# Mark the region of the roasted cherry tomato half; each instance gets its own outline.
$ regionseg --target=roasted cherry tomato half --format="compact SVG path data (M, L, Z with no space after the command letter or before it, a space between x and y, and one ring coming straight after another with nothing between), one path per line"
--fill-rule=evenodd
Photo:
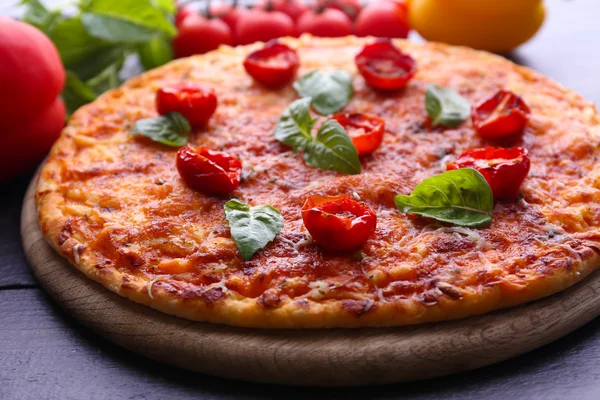
M364 156L369 154L376 150L381 145L385 128L385 121L377 117L360 114L337 113L331 117L342 125L350 137L357 150L359 156Z
M355 58L355 62L359 71L367 83L372 87L383 90L397 90L405 87L407 83L414 75L416 71L416 61L410 56L403 53L393 45L389 39L379 39L371 44L365 45L361 51Z
M292 81L299 67L299 58L296 51L288 46L277 41L269 41L262 49L255 51L248 55L244 62L244 67L250 76L266 86L271 87L280 87Z
M513 135L521 131L525 126L530 116L531 110L520 96L508 91L501 90L493 96L486 100L476 107L472 116L473 124L479 135L485 138L494 139Z
M188 185L197 190L209 194L222 195L230 193L238 187L240 183L242 166L240 161L236 158L226 153L217 151L212 151L204 147L194 149L188 146L184 146L178 151L176 165L181 176Z
M453 170L463 168L471 168L476 170L482 174L490 186L494 195L494 199L514 200L518 197L521 184L529 172L530 166L530 162L527 149L519 147L509 148L503 148L487 147L485 148L471 149L466 151L457 158L456 161L447 165L447 170Z
M318 245L327 250L334 251L348 251L355 250L361 247L375 231L377 218L375 213L365 204L353 200L347 195L333 197L309 196L302 208L302 215L304 224Z
M177 84L161 88L157 91L156 98L156 105L158 113L162 115L171 112L179 112L194 126L206 124L215 111L217 106L217 98L213 89L193 84Z

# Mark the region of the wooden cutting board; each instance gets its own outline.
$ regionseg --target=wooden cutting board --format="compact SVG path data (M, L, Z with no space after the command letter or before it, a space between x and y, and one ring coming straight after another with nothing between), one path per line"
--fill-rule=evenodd
M33 270L43 288L71 315L81 323L114 343L155 360L207 374L243 380L287 384L326 386L346 386L388 383L423 379L468 370L498 362L534 349L559 338L588 322L600 314L600 274L596 272L569 290L527 305L462 320L408 327L382 329L282 330L267 330L240 328L189 321L164 314L121 297L86 277L53 250L44 239L38 225L34 199L36 176L30 185L23 203L21 230L24 249Z

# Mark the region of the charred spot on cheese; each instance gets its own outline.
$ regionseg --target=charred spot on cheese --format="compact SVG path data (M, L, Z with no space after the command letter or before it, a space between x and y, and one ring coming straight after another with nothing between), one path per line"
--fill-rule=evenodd
M137 253L129 251L123 251L122 254L124 259L128 264L130 266L134 268L137 268L142 266L145 265L146 261L145 261L144 257Z
M138 286L139 278L135 276L124 274L122 278L121 287L122 289L135 290L139 287Z
M374 300L370 299L363 300L341 300L341 307L348 312L358 317L359 317L368 312L375 309L376 307Z
M257 303L261 306L268 308L275 308L281 303L281 299L278 293L274 289L269 289L263 293L260 297L258 297Z
M473 249L478 244L474 241L466 238L460 235L456 236L451 234L441 234L435 237L432 241L427 244L430 250L437 254L441 253L460 252L464 252Z
M72 228L73 218L69 217L71 218L68 218L60 232L58 238L57 243L58 241L59 246L62 246L70 237L73 232Z
M213 306L215 302L219 300L224 298L225 296L222 288L213 288L212 288L201 293L200 297L204 302L207 306Z

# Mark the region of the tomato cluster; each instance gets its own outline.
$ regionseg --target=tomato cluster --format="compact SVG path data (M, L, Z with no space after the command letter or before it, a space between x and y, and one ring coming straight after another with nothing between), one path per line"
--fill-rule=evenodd
M340 37L349 35L394 38L406 38L409 32L408 11L404 0L383 0L371 2L363 6L359 0L320 0L309 3L302 0L259 0L250 9L233 5L230 1L218 0L210 2L208 9L202 14L194 8L194 3L188 3L179 8L175 18L175 22L179 32L173 43L175 57L184 57L196 54L201 54L215 49L222 45L242 45L261 41L266 42L283 36L298 36L306 32L321 37Z

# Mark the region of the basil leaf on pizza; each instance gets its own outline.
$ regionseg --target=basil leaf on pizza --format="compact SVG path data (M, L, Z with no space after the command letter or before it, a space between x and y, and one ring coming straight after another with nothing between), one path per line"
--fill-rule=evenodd
M164 115L153 118L138 120L135 124L130 132L133 135L141 135L149 138L152 140L168 146L177 147L184 146L188 141L188 137L191 130L191 126L185 117L179 113L175 112L171 112Z
M316 137L312 135L312 130L316 122L310 115L311 98L304 98L295 101L282 114L276 126L275 133L275 138L279 141L292 147L295 152L301 151L307 165L326 170L333 170L348 174L360 174L361 166L357 151L350 137L341 125L335 120L326 120L317 132Z
M292 147L295 152L304 148L306 143L313 139L311 132L317 120L312 118L310 114L310 108L311 98L307 97L294 101L282 114L279 119L275 129L275 138L282 143Z
M410 196L406 195L397 195L394 200L399 211L412 214L416 214L461 226L472 227L487 227L492 223L493 201L493 196L491 188L482 175L476 170L467 168L449 171L428 178L414 188Z
M353 94L352 80L352 76L347 72L339 70L327 72L316 70L308 73L295 82L293 86L301 97L308 97L312 98L312 105L317 112L322 115L329 115L337 112L343 108L350 100Z
M327 120L322 125L318 131L315 140L308 142L303 152L303 158L308 165L322 169L329 170L333 170L348 174L359 174L361 171L361 166L357 151L346 131L336 120Z
M263 248L279 234L284 224L283 218L280 212L275 208L269 205L265 205L252 207L245 203L235 200L231 200L224 204L225 217L229 223L232 236L241 254L244 261L248 261L257 251Z
M427 111L433 122L434 126L442 125L448 127L455 127L459 125L469 117L471 113L471 107L469 102L457 92L450 88L445 88L432 84L427 87L425 98L425 106Z

